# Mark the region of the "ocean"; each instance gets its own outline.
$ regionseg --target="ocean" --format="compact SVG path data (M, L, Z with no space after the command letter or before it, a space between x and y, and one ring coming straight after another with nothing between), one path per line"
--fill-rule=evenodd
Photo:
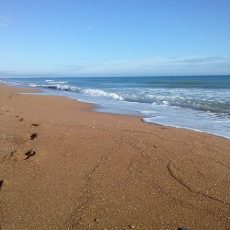
M93 103L97 105L96 111L122 114L137 115L143 117L144 122L160 124L170 126L190 129L209 133L230 139L230 76L179 76L157 77L60 77L45 78L41 76L36 78L2 78L3 82L19 87L23 86L37 88L41 89L44 94L66 96L80 101Z

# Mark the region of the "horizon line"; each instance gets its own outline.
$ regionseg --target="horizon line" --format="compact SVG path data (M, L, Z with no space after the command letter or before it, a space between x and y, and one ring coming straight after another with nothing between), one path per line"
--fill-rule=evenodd
M131 75L123 76L125 75L115 76L87 76L74 76L74 75L49 73L45 74L35 73L30 73L22 74L16 73L12 74L8 73L2 73L0 72L0 79L7 78L34 78L34 77L39 76L39 78L44 78L48 77L53 78L57 77L76 78L116 78L125 77L129 78L142 77L205 77L226 76L230 76L230 72L229 74L181 74L163 75ZM12 77L10 76L4 76L6 77L1 76L3 74L8 75L12 75ZM35 76L33 77L31 76Z

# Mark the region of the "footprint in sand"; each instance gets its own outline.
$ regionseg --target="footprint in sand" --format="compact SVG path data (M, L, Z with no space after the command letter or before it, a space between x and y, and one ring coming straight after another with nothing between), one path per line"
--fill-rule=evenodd
M24 159L26 160L35 155L36 153L34 149L32 149L25 153L26 156L28 156Z
M0 190L2 188L4 180L0 180Z
M30 126L38 127L40 125L38 124L34 123Z
M30 140L36 139L35 138L37 137L37 133L33 133L32 135L31 133Z
M22 118L20 119L19 120L19 121L23 121L23 118Z

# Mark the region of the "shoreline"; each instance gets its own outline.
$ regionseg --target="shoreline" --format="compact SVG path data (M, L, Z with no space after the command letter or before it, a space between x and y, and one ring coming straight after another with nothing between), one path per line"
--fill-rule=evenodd
M120 115L93 111L94 105L63 97L26 94L16 94L20 92L30 92L35 90L9 87L0 84L0 165L1 196L0 203L0 221L2 229L26 229L133 229L176 229L183 226L193 229L227 229L230 225L229 211L230 205L230 171L230 140L222 137L218 137L211 134L197 132L181 128L175 128L154 124L143 123L139 116Z
M2 84L8 87L18 88L35 91L28 94L31 94L38 93L38 95L42 96L46 96L63 97L68 99L73 100L77 102L84 103L88 104L92 106L90 110L94 112L102 113L110 115L114 115L114 116L118 115L124 116L137 117L144 123L151 125L157 125L162 126L167 128L171 128L182 129L182 130L196 132L203 133L205 134L215 136L213 137L223 138L227 140L230 140L230 137L227 137L223 135L220 135L198 129L193 128L185 127L174 125L169 125L161 123L158 123L148 122L144 120L149 118L148 117L146 118L141 115L129 114L114 112L100 111L100 106L103 110L103 106L99 105L95 104L94 102L90 102L84 101L77 99L64 95L46 94L46 92L42 89L30 87L22 86L18 87L13 85L7 84L7 82L3 83ZM1 81L0 84L1 86Z

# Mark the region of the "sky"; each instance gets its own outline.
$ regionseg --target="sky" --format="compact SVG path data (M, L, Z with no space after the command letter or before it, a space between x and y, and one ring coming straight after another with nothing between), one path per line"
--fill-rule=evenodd
M25 0L0 0L0 76L7 76L17 74L54 74L63 76L143 76L180 75L189 75L230 74L230 0L224 0L41 0L37 1Z

